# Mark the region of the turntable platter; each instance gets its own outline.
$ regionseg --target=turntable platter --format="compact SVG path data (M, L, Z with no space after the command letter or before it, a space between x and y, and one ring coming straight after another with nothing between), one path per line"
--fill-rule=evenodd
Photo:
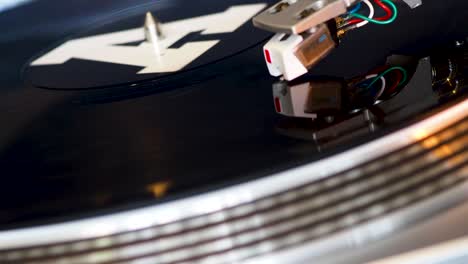
M0 65L0 119L3 124L0 134L0 174L3 181L0 187L0 229L6 229L53 223L157 204L178 199L264 177L341 153L390 133L426 117L429 110L449 107L453 103L442 101L431 87L431 67L428 60L421 60L417 71L405 91L382 107L387 116L375 131L366 127L351 136L328 131L322 136L328 140L326 146L318 146L316 142L278 132L279 119L272 103L271 87L275 80L269 76L262 57L262 44L270 35L253 27L250 18L273 2L256 0L198 1L159 1L152 3L120 0L111 8L93 1L67 2L62 1L36 2L0 13L0 27L6 34L0 37L1 60ZM460 36L461 23L467 23L460 17L452 17L458 24L451 29L439 24L429 25L403 11L400 19L384 31L374 28L348 36L339 48L313 70L311 75L350 76L364 73L383 62L390 53L418 54L425 49L421 43L441 44L440 31L449 39ZM161 56L154 56L152 46L146 42L142 26L148 10L162 23ZM404 28L411 39L391 37ZM425 10L437 19L437 10L428 5ZM361 42L371 35L373 41ZM426 28L424 32L418 31L418 26Z

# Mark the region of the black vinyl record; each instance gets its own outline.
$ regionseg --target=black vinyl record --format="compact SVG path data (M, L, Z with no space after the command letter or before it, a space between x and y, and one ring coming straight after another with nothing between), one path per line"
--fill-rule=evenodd
M276 114L272 98L272 85L278 80L268 75L261 48L271 34L254 27L250 19L275 1L256 0L196 1L127 1L65 1L51 0L33 2L0 13L0 123L0 229L41 224L118 211L185 197L266 176L342 152L417 121L432 110L449 105L452 100L444 100L433 90L430 59L425 59L432 48L464 38L468 24L462 1L448 0L444 9L437 7L438 1L426 1L422 7L412 10L402 4L399 18L394 24L382 27L374 25L348 34L337 49L311 71L308 76L351 77L364 74L383 63L391 54L402 54L414 57L417 65L406 88L399 94L377 107L382 116L375 125L356 120L362 113L311 128ZM161 54L158 62L150 44L144 41L143 25L146 12L150 12L162 22ZM314 129L315 137L309 137L309 129Z

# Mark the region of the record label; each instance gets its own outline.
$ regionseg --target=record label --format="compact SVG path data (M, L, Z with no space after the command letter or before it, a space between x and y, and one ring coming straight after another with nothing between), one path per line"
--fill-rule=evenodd
M154 79L183 70L193 69L233 55L257 44L267 38L269 34L253 28L251 18L266 7L266 3L229 4L225 2L219 5L218 11L201 15L197 14L196 9L192 17L188 9L187 17L173 20L169 17L178 10L167 10L159 12L151 9L120 20L104 23L96 28L62 43L54 48L33 59L26 71L27 79L36 86L47 88L69 89L92 88L104 87L135 83ZM160 23L161 35L156 41L151 42L146 35L144 24L145 12L152 12ZM129 25L138 26L129 28Z

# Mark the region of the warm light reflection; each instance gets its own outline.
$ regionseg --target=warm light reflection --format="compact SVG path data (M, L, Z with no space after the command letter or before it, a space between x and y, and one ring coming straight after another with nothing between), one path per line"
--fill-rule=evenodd
M422 142L422 145L426 148L431 148L439 144L440 142L440 140L436 137L431 137L427 139Z
M156 198L160 198L164 196L167 192L170 187L171 187L172 183L169 181L164 181L160 182L157 182L148 186L148 190L153 193L153 194Z
M454 142L440 145L443 140L443 138L438 137L434 136L427 139L422 142L422 146L426 148L426 149L430 149L436 147L431 153L434 156L439 159L445 159L460 150L461 146L459 142ZM453 159L451 159L444 161L446 162L453 165Z
M450 146L446 145L442 146L442 147L437 149L435 154L439 157L443 157L450 156L454 152Z
M426 138L430 135L428 131L424 129L420 129L416 131L413 134L413 138L417 140L421 140Z

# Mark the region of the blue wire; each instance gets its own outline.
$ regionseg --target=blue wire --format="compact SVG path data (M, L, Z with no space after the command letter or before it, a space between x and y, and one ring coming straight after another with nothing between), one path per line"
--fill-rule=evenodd
M347 12L350 14L355 13L359 11L362 5L362 2L359 2L359 3L355 5L355 7L351 10Z
M365 80L355 85L355 87L358 87L360 92L361 91L363 90L361 89L365 89L364 92L373 91L369 89L368 89L371 82L372 80L373 82L373 78L367 80ZM378 94L379 90L378 89L375 93L371 93L372 96L376 96Z

